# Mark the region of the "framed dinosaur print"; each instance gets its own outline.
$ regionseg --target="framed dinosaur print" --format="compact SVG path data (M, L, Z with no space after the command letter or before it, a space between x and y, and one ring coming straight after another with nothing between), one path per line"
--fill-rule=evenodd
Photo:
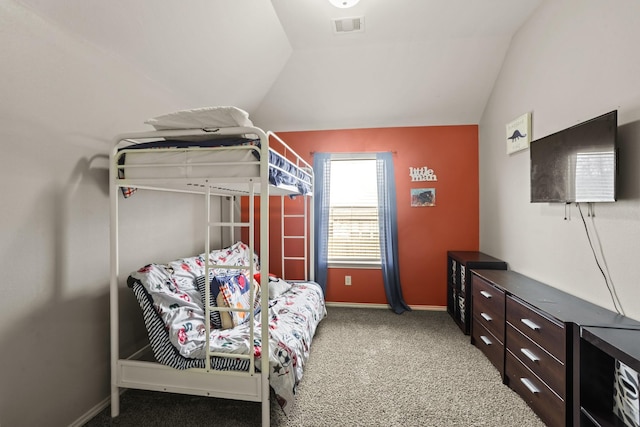
M528 148L531 141L531 113L528 112L510 122L506 126L506 142L507 154L509 154Z

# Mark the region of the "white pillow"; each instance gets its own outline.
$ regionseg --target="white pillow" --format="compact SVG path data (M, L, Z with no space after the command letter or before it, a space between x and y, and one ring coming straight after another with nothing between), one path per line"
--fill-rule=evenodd
M269 299L274 299L286 292L293 286L284 280L279 278L269 277Z
M151 125L157 130L182 129L198 129L209 128L232 127L250 127L254 125L249 118L247 112L236 107L228 106L219 106L217 107L206 107L187 110L183 110L148 119L145 123Z

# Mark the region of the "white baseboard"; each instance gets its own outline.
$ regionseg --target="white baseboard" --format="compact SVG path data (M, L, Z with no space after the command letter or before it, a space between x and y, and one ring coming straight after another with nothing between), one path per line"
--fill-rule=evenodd
M385 309L389 309L389 305L385 304L363 303L332 302L326 302L326 306L331 307L358 308L366 308ZM446 306L417 305L410 305L410 309L415 310L440 311L446 311Z
M110 397L107 397L102 401L91 409L86 413L70 425L69 427L81 427L87 423L106 408L110 405Z
M385 304L361 303L336 302L326 302L325 305L329 307L334 306L332 307L355 308L370 308L383 309L387 309L390 307Z
M444 306L440 306L424 305L410 305L410 309L418 311L418 310L427 311L446 311L448 307Z
M102 401L96 405L70 425L68 427L81 427L92 419L110 405L111 401L111 397L109 396ZM149 344L137 351L128 358L130 359L137 359L142 355L150 348L150 344ZM120 389L119 393L121 395L128 389Z

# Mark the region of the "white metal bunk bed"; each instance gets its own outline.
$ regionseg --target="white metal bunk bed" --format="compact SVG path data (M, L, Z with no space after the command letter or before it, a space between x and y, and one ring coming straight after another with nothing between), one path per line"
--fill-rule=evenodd
M110 281L111 361L111 412L114 417L120 413L119 400L120 389L143 389L262 402L262 426L269 426L269 357L261 357L259 366L254 366L255 352L252 345L247 355L239 356L249 360L249 369L245 371L218 371L209 364L213 357L231 357L227 355L212 353L209 344L211 325L206 321L205 367L179 370L161 364L154 360L141 360L138 354L126 359L120 358L118 307L118 294L123 277L119 270L119 239L118 228L119 204L124 188L147 189L202 194L206 200L206 237L204 253L210 254L211 227L227 227L231 230L242 226L249 229L249 248L252 253L260 253L260 264L266 273L269 265L269 197L276 195L283 197L303 193L312 194L313 169L275 134L252 126L196 129L160 130L116 136L110 158L111 275ZM213 195L249 196L249 222L230 221L213 223L210 219L210 202ZM297 179L304 175L310 184L309 188L283 183L277 186L270 184L270 169L279 173L290 173L270 163L271 141L275 141L282 149L282 156L295 166ZM257 137L258 144L208 146L186 143L177 147L151 148L136 148L148 141L177 140L196 141L207 139L217 140L238 136ZM305 263L305 280L313 280L313 269L306 266L313 265L313 211L313 203L308 202L305 196L304 211L305 223L303 236L286 236L303 239L305 252L302 258ZM263 297L260 302L260 330L255 332L262 343L269 343L268 274L261 274L260 283ZM259 252L255 250L254 233L255 220L254 197L260 198ZM254 341L254 312L249 310L250 343ZM229 266L211 264L207 255L205 277L209 277L210 270ZM149 152L154 159L136 161L136 155ZM205 304L206 320L213 310L225 311ZM247 269L252 278L257 267L252 260ZM210 294L209 285L206 289L205 301L209 301ZM131 163L122 161L123 155L131 157ZM254 297L253 281L251 281L251 305Z

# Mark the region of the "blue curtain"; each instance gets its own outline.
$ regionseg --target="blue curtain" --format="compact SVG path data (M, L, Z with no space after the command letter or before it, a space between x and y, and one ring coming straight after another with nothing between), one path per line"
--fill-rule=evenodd
M326 294L327 271L328 260L329 209L330 205L329 190L331 162L331 155L327 153L314 153L313 170L314 168L314 203L315 221L314 225L315 277L316 282L322 287L324 293Z
M389 306L397 315L411 310L403 299L399 275L398 252L397 219L396 196L395 181L392 154L388 153L376 153L378 200L378 209L380 233L381 264L386 295Z

